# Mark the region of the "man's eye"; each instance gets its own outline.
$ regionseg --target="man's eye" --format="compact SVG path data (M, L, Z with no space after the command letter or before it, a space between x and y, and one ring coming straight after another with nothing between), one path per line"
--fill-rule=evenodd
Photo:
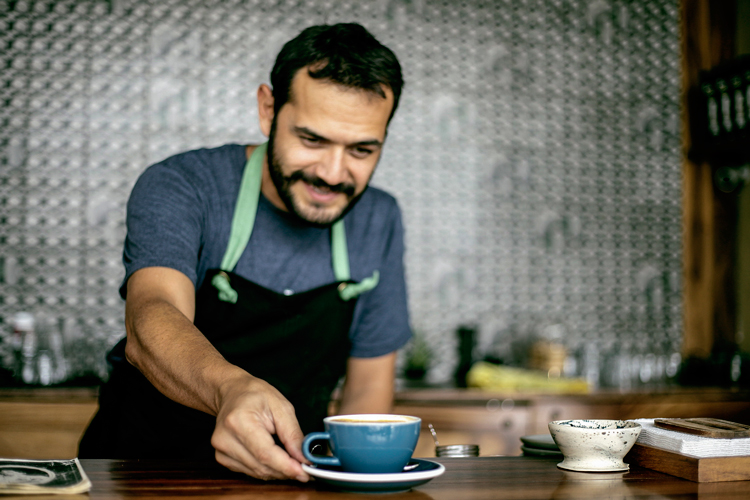
M320 144L320 140L317 138L306 137L302 137L302 142L308 145L316 145Z
M358 158L364 158L368 156L374 152L370 149L358 147L353 149L353 155Z

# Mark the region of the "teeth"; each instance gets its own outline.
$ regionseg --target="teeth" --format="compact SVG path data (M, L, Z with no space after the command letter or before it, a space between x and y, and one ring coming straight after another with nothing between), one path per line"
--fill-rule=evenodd
M316 186L311 186L313 190L319 193L324 194L330 194L331 192L329 189Z

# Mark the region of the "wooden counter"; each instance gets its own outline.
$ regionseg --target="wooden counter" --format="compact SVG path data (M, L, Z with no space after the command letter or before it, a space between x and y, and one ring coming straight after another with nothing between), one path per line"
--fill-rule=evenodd
M77 456L78 442L97 408L97 388L51 388L49 389L0 389L0 457L9 458L72 458Z
M626 473L579 473L563 471L556 467L557 459L518 457L482 457L458 459L434 459L446 465L446 473L408 492L380 495L341 492L329 489L321 483L273 482L264 483L229 471L213 463L135 460L81 460L83 467L93 484L90 493L74 497L83 500L111 500L125 498L193 499L292 500L339 499L363 500L369 498L396 500L472 500L499 499L512 500L632 498L645 499L681 498L685 499L750 498L750 481L705 484L697 483L637 467ZM21 500L20 496L5 496L5 499Z
M605 418L716 417L750 424L750 391L701 388L673 388L659 391L622 393L602 391L586 395L513 394L461 389L415 389L397 391L393 412L418 416L423 419L423 431L415 453L416 457L434 457L434 444L426 425L431 422L437 430L441 444L479 444L481 455L520 455L520 436L547 433L548 421L570 418ZM76 456L79 439L97 408L96 398L97 390L93 388L62 389L0 389L0 457L33 458L71 458Z

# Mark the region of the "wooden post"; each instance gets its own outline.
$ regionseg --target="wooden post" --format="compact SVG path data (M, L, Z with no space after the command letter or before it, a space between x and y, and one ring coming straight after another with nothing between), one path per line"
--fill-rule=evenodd
M734 342L736 328L735 283L734 279L737 213L735 196L717 192L713 182L714 168L704 161L694 162L687 158L692 143L687 93L699 80L699 73L733 57L735 53L736 17L736 1L681 0L683 91L683 131L684 157L683 168L684 284L684 332L683 353L685 357L708 358L717 342Z

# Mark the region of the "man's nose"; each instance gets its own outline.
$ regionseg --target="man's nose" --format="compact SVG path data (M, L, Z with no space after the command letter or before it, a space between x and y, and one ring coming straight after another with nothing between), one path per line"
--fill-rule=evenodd
M344 183L349 181L346 160L346 152L344 148L334 147L328 148L315 174L323 181L332 186Z

